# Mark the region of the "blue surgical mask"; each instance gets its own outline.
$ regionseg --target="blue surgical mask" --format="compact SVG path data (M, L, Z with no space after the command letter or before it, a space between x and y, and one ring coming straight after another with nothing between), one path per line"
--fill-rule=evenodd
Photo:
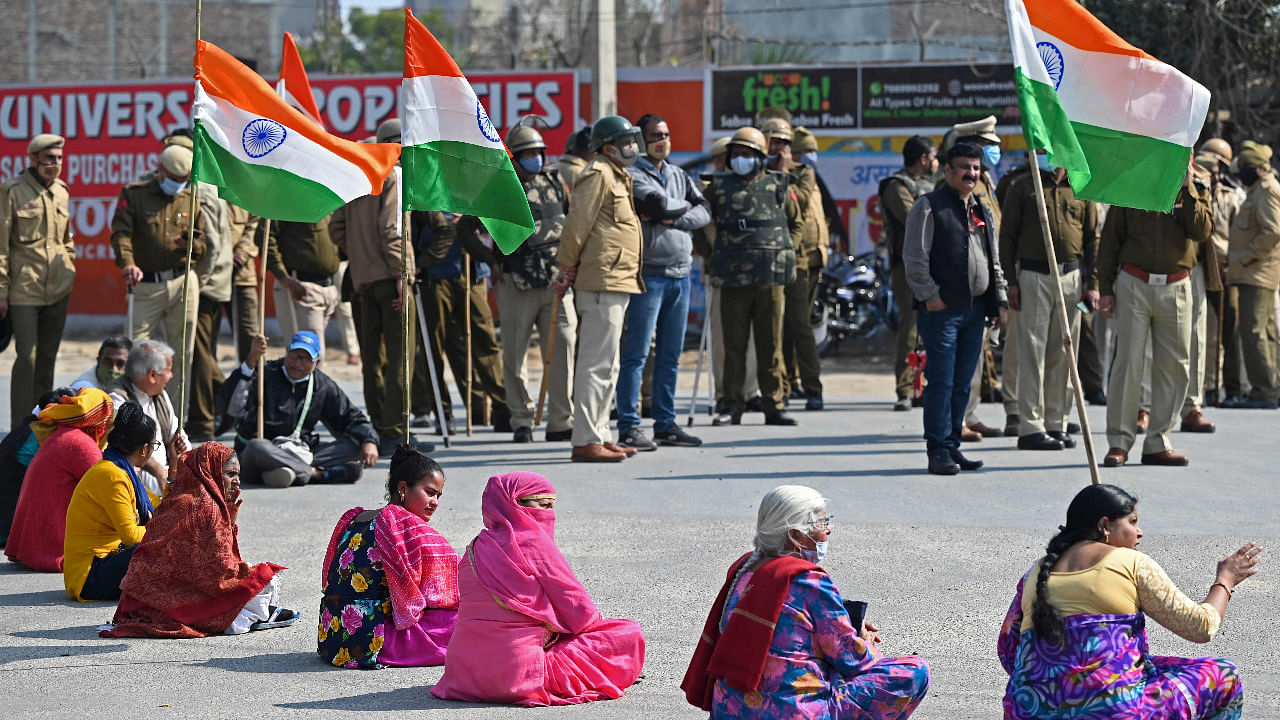
M282 364L281 369L286 378L291 383L295 385L301 383L308 381L312 376L310 374L299 379L295 379L290 376L286 368Z
M828 541L815 541L815 549L801 549L801 555L803 559L818 566L826 557L828 549Z
M993 169L999 164L1001 157L1001 148L997 145L987 145L982 148L984 164L988 169Z
M817 152L807 152L800 154L799 159L801 163L810 167L816 168L817 160Z
M1048 172L1051 172L1053 168L1049 163L1047 155L1036 154L1037 163L1041 170Z
M159 181L160 187L165 194L169 196L174 196L183 190L187 186L187 181L183 181L175 180L166 176L160 176Z
M758 169L760 161L757 157L736 156L730 159L730 167L734 173L740 176L747 176L755 173Z
M539 156L520 158L518 162L525 171L531 174L536 174L540 172L543 166L543 157Z

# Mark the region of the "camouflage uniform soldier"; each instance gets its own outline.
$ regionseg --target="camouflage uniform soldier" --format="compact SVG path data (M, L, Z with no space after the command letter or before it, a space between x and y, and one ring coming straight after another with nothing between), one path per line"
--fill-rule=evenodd
M12 428L17 428L35 403L36 398L52 389L56 359L62 335L75 272L73 235L70 226L68 187L59 177L62 167L64 138L56 135L40 134L27 145L32 167L0 185L0 315L9 314L13 327L16 355L10 380Z
M796 257L790 235L800 224L800 206L787 175L764 169L766 145L762 132L750 127L735 132L729 143L729 173L714 175L706 193L714 222L706 228L713 239L710 266L712 284L721 290L720 311L725 348L724 371L725 397L733 424L740 424L745 405L743 387L748 332L754 331L759 380L766 425L794 425L796 421L783 411L785 377L781 347L785 286L795 280Z

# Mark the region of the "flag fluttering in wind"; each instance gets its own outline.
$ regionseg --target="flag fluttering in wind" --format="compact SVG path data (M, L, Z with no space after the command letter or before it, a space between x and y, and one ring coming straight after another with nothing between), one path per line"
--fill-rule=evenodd
M425 27L406 8L404 73L401 96L403 192L405 209L447 211L479 217L503 253L513 252L533 231L534 224L527 197L498 133L472 88L451 57Z
M1027 147L1047 149L1050 162L1066 169L1078 198L1147 210L1170 211L1185 177L1193 146L1206 119L1210 96L1207 89L1177 70L1125 41L1073 0L1006 0L1018 95Z
M282 48L282 56L280 76L276 86L277 94L284 99L286 103L303 113L323 129L324 125L314 98L307 74L292 34L285 31Z
M200 40L194 62L196 74L193 178L218 186L222 198L257 215L282 221L316 222L348 202L362 196L381 193L383 182L396 164L400 146L392 144L365 144L348 141L326 133L300 112L286 104L261 77L217 46Z

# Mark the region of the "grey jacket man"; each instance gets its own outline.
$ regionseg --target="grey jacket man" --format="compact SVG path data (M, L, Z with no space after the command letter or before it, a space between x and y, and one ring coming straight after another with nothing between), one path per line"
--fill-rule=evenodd
M642 217L643 255L642 275L682 278L689 276L692 260L692 232L709 224L711 220L710 209L696 185L682 168L665 161L661 172L646 158L642 157L627 170L633 178L633 191L637 213Z

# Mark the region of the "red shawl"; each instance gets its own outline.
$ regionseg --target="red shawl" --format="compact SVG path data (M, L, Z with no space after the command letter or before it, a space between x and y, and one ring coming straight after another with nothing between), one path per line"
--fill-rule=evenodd
M263 589L282 566L266 562L250 567L241 560L236 533L222 489L222 467L234 451L218 443L207 443L180 457L177 477L147 527L147 533L134 553L126 576L121 583L122 596L113 621L115 628L101 633L102 637L148 637L191 638L223 633L250 599Z
M779 557L765 563L754 572L721 634L720 623L733 581L751 554L747 553L734 562L706 621L703 632L681 686L689 703L707 711L711 711L714 682L722 678L732 686L744 691L755 691L758 687L770 647L774 630L793 577L801 573L822 568L809 562L790 556Z

